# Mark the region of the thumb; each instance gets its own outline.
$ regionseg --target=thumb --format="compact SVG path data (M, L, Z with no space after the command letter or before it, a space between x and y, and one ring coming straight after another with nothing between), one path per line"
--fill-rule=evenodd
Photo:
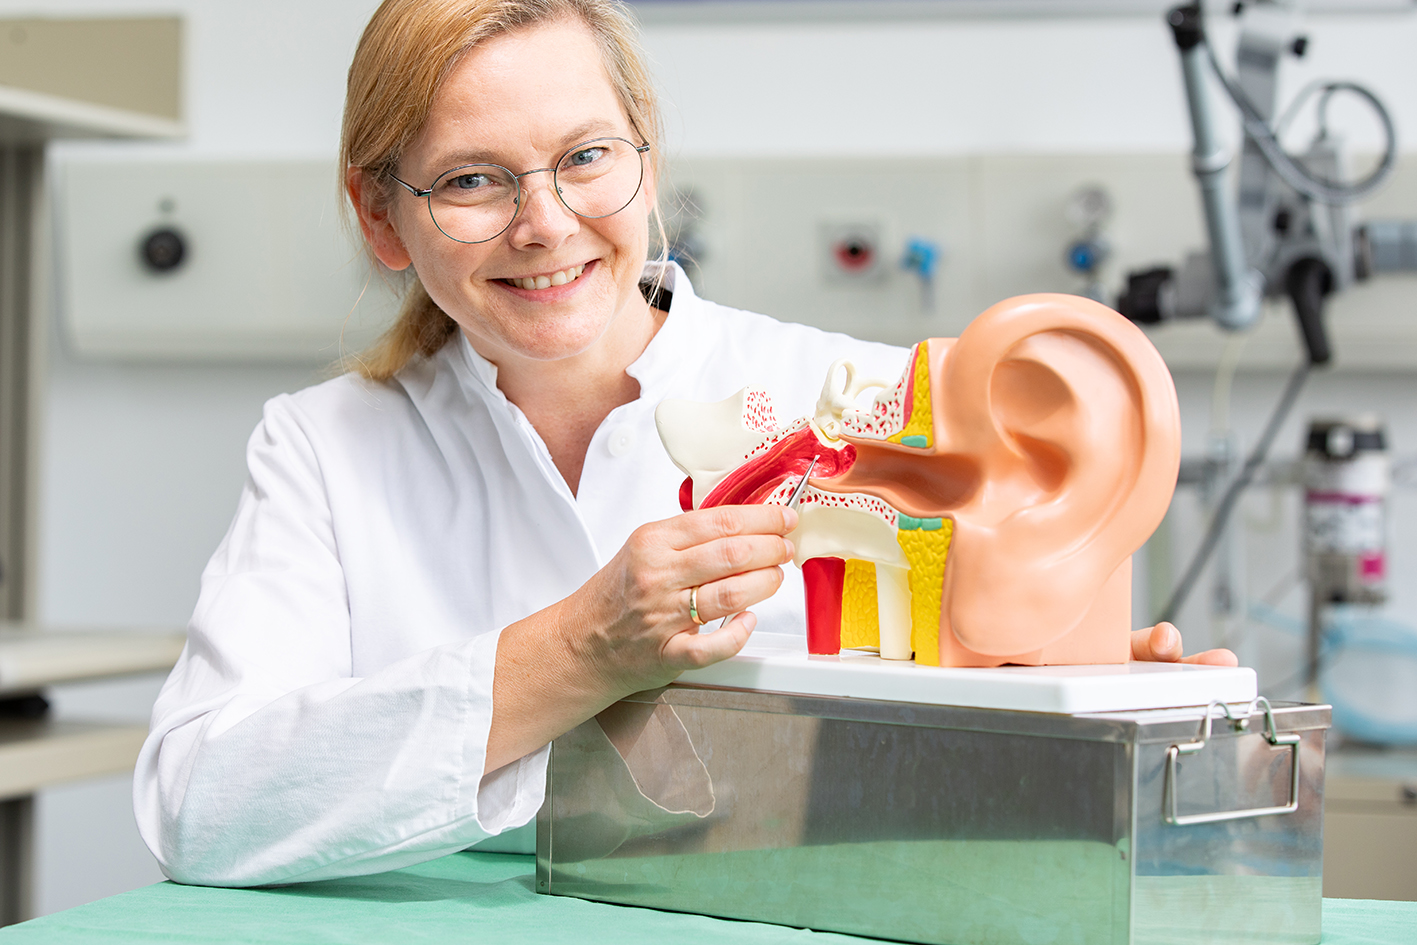
M1179 660L1182 654L1182 643L1181 634L1174 625L1168 622L1162 622L1153 627L1132 632L1132 659L1143 661L1172 662Z

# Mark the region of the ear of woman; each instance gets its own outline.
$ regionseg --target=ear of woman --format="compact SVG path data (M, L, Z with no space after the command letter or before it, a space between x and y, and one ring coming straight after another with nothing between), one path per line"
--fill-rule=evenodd
M368 246L382 265L394 271L402 271L411 264L411 259L391 220L389 207L377 200L378 188L371 186L366 169L351 167L346 170L345 182L348 195L356 214L361 231Z

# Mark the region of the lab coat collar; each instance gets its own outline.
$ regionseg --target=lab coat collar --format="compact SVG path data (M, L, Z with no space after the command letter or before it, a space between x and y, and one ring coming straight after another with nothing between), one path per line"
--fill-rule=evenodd
M497 386L498 367L478 353L472 346L466 334L459 328L455 333L457 337L455 350L451 359L456 368L461 368L460 372L470 374L473 380L485 388L486 392L505 402L505 397Z
M692 313L698 299L687 276L676 262L651 262L647 264L642 279L649 280L662 276L662 287L673 295L665 321L640 356L625 370L640 383L641 399L657 404L663 397L676 375L682 370L689 356L692 328Z

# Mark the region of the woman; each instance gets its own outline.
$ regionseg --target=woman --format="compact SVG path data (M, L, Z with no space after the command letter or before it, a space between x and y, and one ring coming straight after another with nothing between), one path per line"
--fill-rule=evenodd
M903 352L699 301L677 268L646 265L657 187L660 121L630 23L615 0L386 0L370 21L351 66L342 145L347 191L370 249L385 268L413 273L401 319L356 372L269 404L248 449L250 477L231 529L206 570L186 649L158 701L134 782L139 828L167 874L181 882L238 885L309 880L393 869L450 852L529 821L541 803L548 741L622 697L738 652L759 618L786 631L799 624L800 589L780 592L796 514L779 506L733 507L676 515L679 474L653 436L652 408L668 396L717 401L750 382L765 386L784 410L801 416L828 363L847 355L870 374L895 374ZM1139 656L1178 658L1173 627L1137 637ZM696 625L736 614L722 629L699 635Z

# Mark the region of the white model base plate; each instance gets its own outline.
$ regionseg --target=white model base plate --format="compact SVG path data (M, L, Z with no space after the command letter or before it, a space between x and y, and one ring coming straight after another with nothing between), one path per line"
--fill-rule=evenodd
M756 633L739 655L708 667L683 673L677 680L683 684L889 701L1070 714L1124 711L1206 705L1211 702L1248 703L1257 697L1257 678L1253 669L1170 663L1132 663L1103 665L979 668L923 667L909 661L890 661L864 650L843 650L839 656L808 656L804 638L783 634Z

